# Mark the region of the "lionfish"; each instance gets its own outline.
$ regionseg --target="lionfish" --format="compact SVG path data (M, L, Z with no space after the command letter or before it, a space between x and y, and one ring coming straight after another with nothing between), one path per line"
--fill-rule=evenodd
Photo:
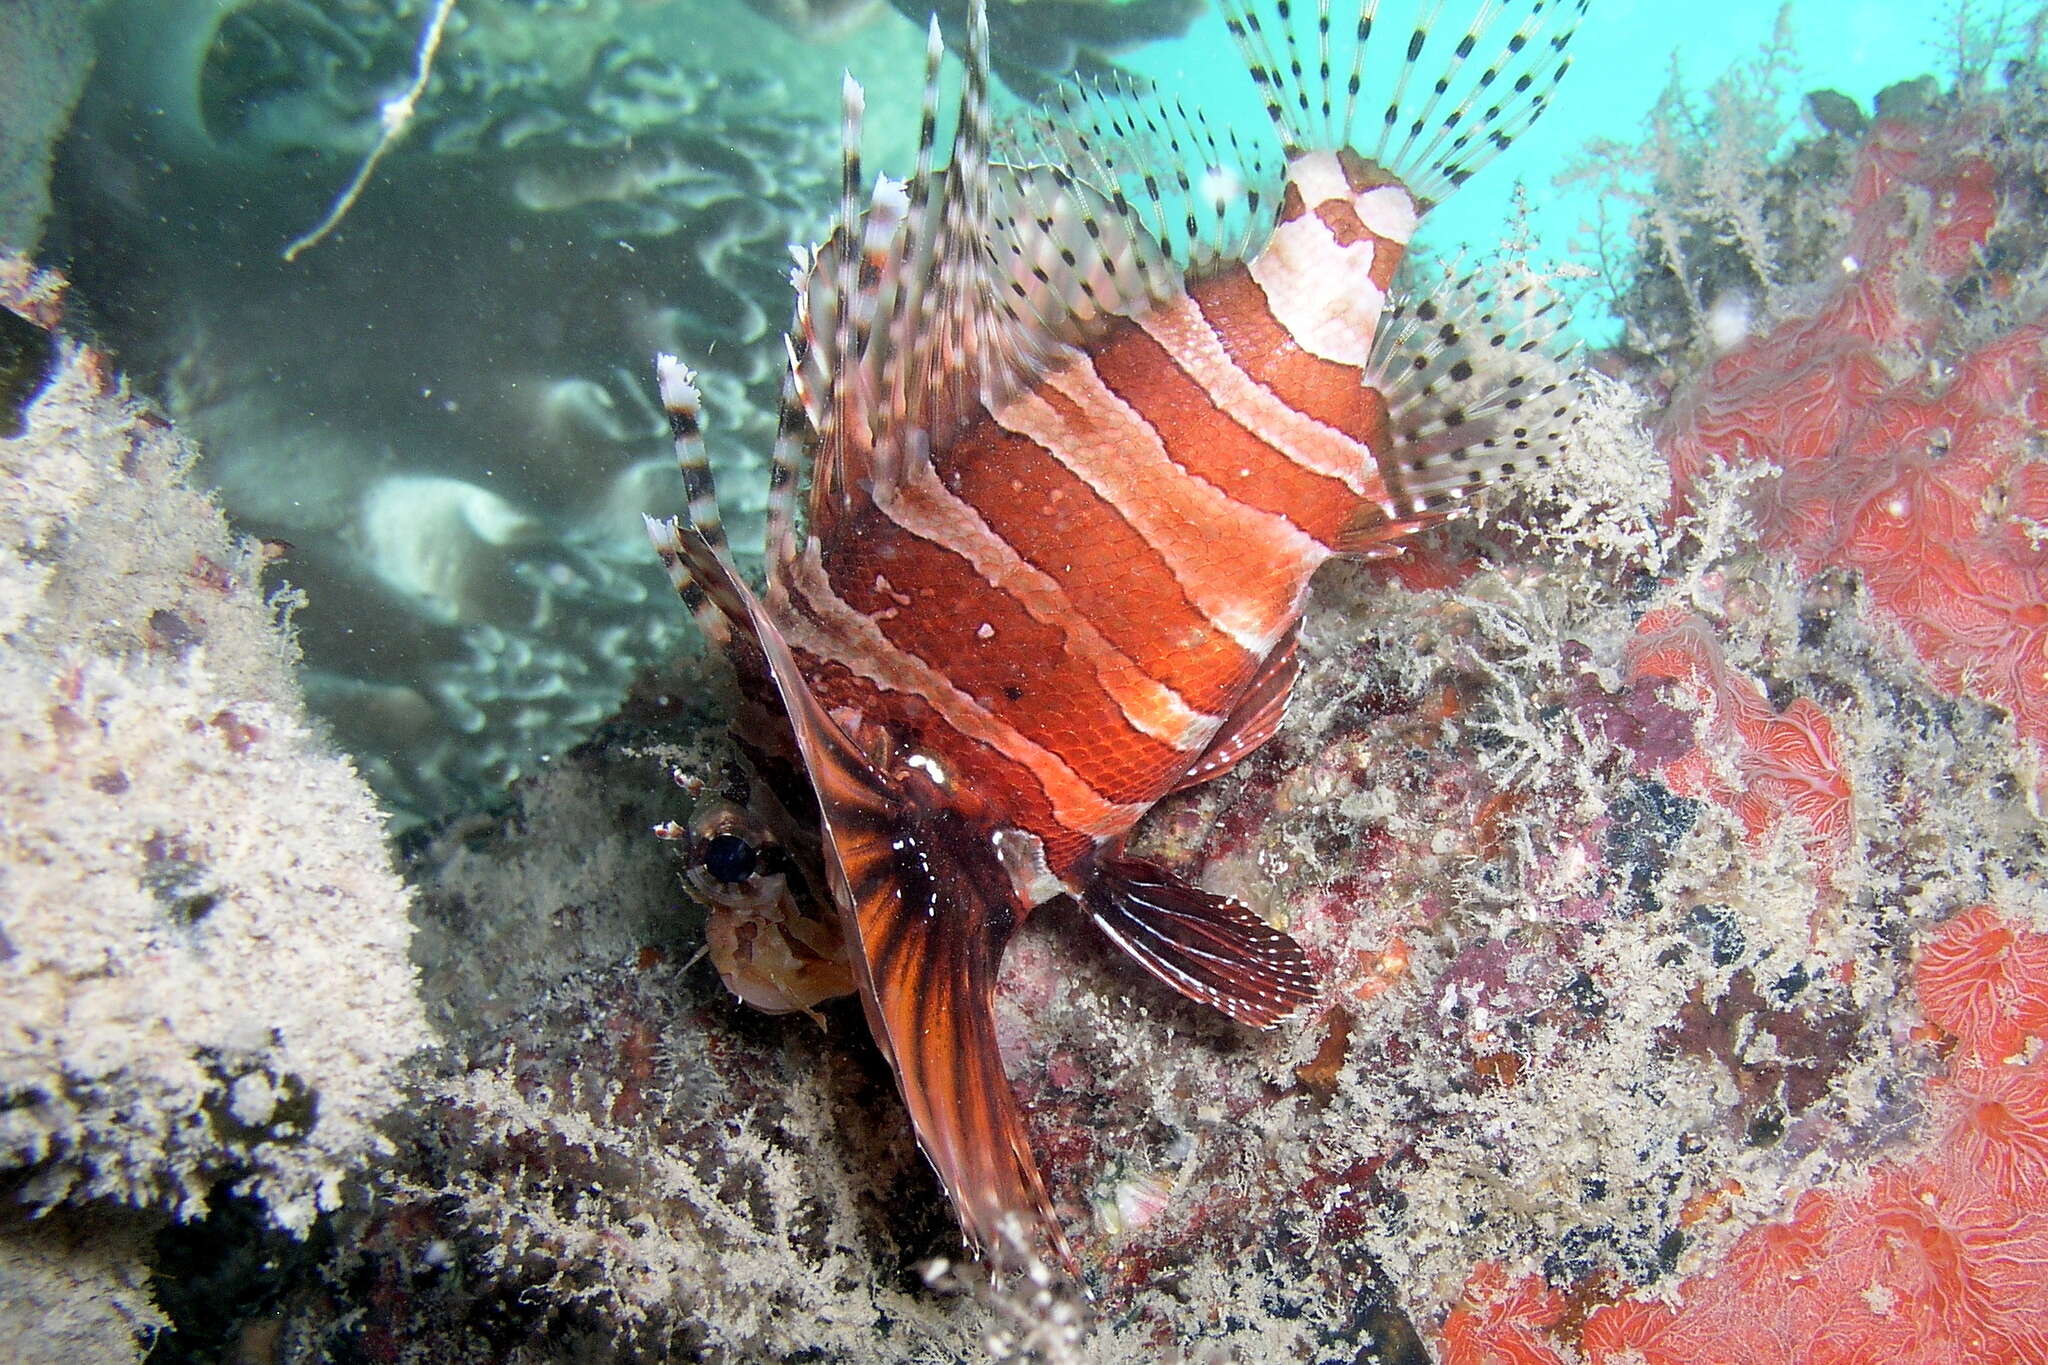
M1166 986L1250 1026L1267 1028L1317 999L1317 975L1298 943L1247 909L1125 851L1132 826L1162 797L1221 775L1275 734L1297 673L1296 637L1311 577L1327 559L1391 555L1488 481L1549 457L1571 422L1551 301L1532 286L1483 289L1470 278L1404 302L1393 285L1418 219L1538 119L1562 75L1585 0L1489 0L1453 26L1436 0L1392 44L1375 30L1376 0L1337 25L1326 2L1304 21L1287 0L1224 0L1225 20L1279 138L1278 155L1216 131L1181 102L1117 87L1078 88L999 137L990 128L986 5L975 0L949 158L937 166L942 46L933 21L915 174L863 188L860 88L848 77L839 226L793 273L798 300L769 487L766 590L755 592L736 570L721 523L690 370L667 355L656 366L689 496L688 524L647 523L672 579L708 633L783 706L821 812L825 872L865 1014L972 1246L1073 1262L999 1057L992 996L1007 943L1032 909L1062 895ZM730 832L708 841L711 880L743 884L755 869L744 840ZM1390 91L1361 110L1369 54L1392 50Z

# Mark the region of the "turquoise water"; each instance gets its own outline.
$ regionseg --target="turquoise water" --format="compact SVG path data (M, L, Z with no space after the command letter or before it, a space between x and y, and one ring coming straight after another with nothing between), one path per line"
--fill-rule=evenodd
M1558 260L1569 260L1595 205L1586 193L1554 188L1556 178L1584 158L1585 144L1599 138L1633 145L1647 136L1652 109L1675 76L1688 91L1699 92L1731 69L1757 60L1773 36L1782 8L1772 0L1677 5L1650 0L1595 0L1572 43L1574 66L1543 120L1431 217L1422 240L1426 251L1483 250L1498 242L1513 213L1516 185L1528 189L1537 241ZM1953 62L1938 48L1950 35L1955 7L1943 4L1832 3L1818 1L1782 7L1789 29L1794 67L1782 113L1796 126L1799 93L1836 89L1867 107L1877 92L1891 83L1933 71L1945 77ZM1246 89L1239 60L1221 23L1211 15L1179 43L1148 48L1125 62L1173 89L1200 89L1205 106L1223 111L1249 130L1266 124ZM1383 23L1415 11L1399 3L1382 7ZM1605 330L1593 319L1580 319L1597 341Z

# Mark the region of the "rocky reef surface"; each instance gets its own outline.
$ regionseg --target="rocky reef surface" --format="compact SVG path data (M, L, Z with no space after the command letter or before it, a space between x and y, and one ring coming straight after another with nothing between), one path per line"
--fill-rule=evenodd
M306 913L344 880L283 838L233 846L259 860L228 878L208 802L187 803L168 874L139 824L104 884L136 913L67 925L114 972L176 968L191 938L250 921L208 952L277 952L204 998L239 1007L263 981L328 1005L325 1039L376 1035L345 1068L330 1054L189 1072L176 1128L91 1129L90 1091L51 1084L50 1122L104 1135L91 1162L23 1147L4 1178L47 1217L3 1225L9 1277L117 1344L157 1336L157 1359L943 1361L978 1359L1382 1362L2027 1361L2048 1352L2038 1270L2048 1259L2048 528L2048 298L2041 207L2048 108L2034 54L2018 52L1996 86L1960 73L1890 93L1875 111L1821 95L1804 135L1773 122L1769 64L1663 115L1657 140L1600 153L1608 204L1639 206L1604 257L1623 344L1594 359L1575 450L1401 562L1331 573L1304 628L1304 670L1282 733L1236 772L1160 807L1142 849L1290 928L1329 982L1320 1007L1274 1035L1249 1035L1157 989L1054 906L1013 947L999 1001L1007 1065L1093 1292L1082 1333L1032 1295L934 1269L958 1236L853 1004L771 1018L739 1007L700 956L702 925L653 826L688 814L672 770L745 800L722 730L738 703L701 663L642 672L623 706L498 804L411 831L411 961L373 831L345 873L366 883L346 912ZM200 783L228 773L271 820L331 834L358 819L295 806L334 789L261 767L299 731L267 689L222 704L208 679L231 602L281 671L257 589L260 546L212 547L201 572L180 539L146 576L157 596L71 602L119 665L203 682L150 712L150 753ZM43 460L52 420L168 451L159 421L121 403L89 352L49 339L25 364L39 439L0 448ZM159 464L123 467L117 440L94 476L40 464L80 527L125 484L217 532L212 511L176 503ZM260 1074L289 1120L290 1074L319 1091L333 1141L249 1124ZM163 825L124 758L124 791L97 791L90 762L65 816ZM50 745L91 689L23 713L24 744ZM46 970L8 918L0 970ZM48 323L51 302L24 272L12 307ZM38 748L0 781L57 781ZM21 534L23 572L44 573L46 537Z
M59 310L60 285L13 259L0 266L4 353L14 398L0 431L0 521L8 548L0 569L0 1104L5 1333L19 1359L118 1359L131 1355L136 1332L162 1321L142 1287L148 1233L163 1217L198 1218L214 1197L232 1193L299 1237L339 1204L344 1184L393 1149L376 1124L401 1096L399 1064L429 1040L409 954L411 895L394 870L381 812L350 764L308 722L282 617L298 599L266 595L262 545L230 534L217 502L186 483L195 456L163 418L125 393L101 355L43 330Z

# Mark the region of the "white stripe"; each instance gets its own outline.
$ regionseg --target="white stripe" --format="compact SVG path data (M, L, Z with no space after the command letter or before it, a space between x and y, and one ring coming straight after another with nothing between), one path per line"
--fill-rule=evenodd
M1068 654L1091 669L1135 730L1190 754L1206 747L1225 719L1192 708L1177 692L1152 677L1111 642L1074 605L1058 582L1031 564L987 524L976 509L943 485L927 461L911 461L898 490L876 496L879 509L902 529L963 556L993 589L1006 595L1038 622L1065 634Z
M1369 237L1342 247L1311 207L1302 216L1278 226L1265 247L1248 265L1249 273L1265 293L1271 313L1303 350L1322 359L1361 369L1368 365L1385 302L1385 293L1370 277L1378 243Z
M1369 447L1340 430L1295 409L1254 379L1230 354L1193 298L1183 297L1154 308L1136 319L1142 328L1229 417L1297 466L1340 481L1357 496L1384 499L1385 491L1378 479L1377 463Z
M1336 153L1329 150L1313 150L1295 157L1286 165L1286 181L1296 189L1310 212L1320 203L1333 199L1348 201L1353 199L1353 191Z
M1263 658L1298 616L1309 575L1332 553L1285 518L1249 507L1173 462L1154 426L1104 384L1089 357L1068 347L1068 359L1031 390L1018 395L994 414L999 425L1040 445L1113 508L1162 557L1188 599L1209 623L1256 657ZM1286 593L1273 593L1271 583L1247 582L1247 564L1282 570L1293 580ZM1078 417L1068 417L1041 394L1050 388L1081 409Z
M836 663L882 690L919 698L964 737L987 746L1028 770L1044 788L1055 819L1066 829L1097 836L1123 834L1150 808L1150 803L1114 803L1102 796L1059 757L1023 736L1012 726L983 708L936 669L893 644L876 623L840 598L823 569L815 536L787 567L785 582L792 606L773 613L789 646L815 659Z
M1365 228L1390 241L1405 246L1409 243L1418 224L1419 218L1414 199L1404 187L1388 185L1369 190L1353 200L1354 207Z

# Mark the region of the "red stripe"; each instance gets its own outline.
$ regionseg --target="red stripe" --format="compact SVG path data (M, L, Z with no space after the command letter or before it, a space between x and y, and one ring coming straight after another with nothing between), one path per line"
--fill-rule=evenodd
M1308 469L1279 453L1231 417L1205 387L1179 368L1165 348L1135 325L1122 324L1094 355L1096 370L1106 385L1153 424L1175 463L1244 505L1286 518L1326 546L1332 544L1359 500L1341 480Z
M1069 654L1064 631L1036 620L1016 600L990 584L963 556L884 522L838 541L827 576L845 604L875 620L892 644L926 663L986 710L1065 761L1075 774L1109 801L1153 801L1187 762L1191 754L1137 731L1090 664Z
M1116 646L1197 710L1224 713L1258 660L1214 627L1187 598L1164 559L1117 511L1035 441L1005 430L984 414L938 461L941 479L1025 559L1060 584L1074 605Z
M1241 265L1199 282L1190 293L1232 358L1254 378L1295 409L1378 450L1384 449L1386 402L1378 390L1364 383L1360 370L1304 352L1270 310L1263 290Z
M944 735L943 744L936 744L958 787L987 799L1001 812L999 823L1032 832L1045 846L1048 867L1061 877L1098 847L1094 836L1070 829L1059 821L1036 773L992 747L960 734L918 698L882 692L835 661L793 648L800 670L816 697L828 711L849 707L871 717L887 717L891 729L900 733Z

